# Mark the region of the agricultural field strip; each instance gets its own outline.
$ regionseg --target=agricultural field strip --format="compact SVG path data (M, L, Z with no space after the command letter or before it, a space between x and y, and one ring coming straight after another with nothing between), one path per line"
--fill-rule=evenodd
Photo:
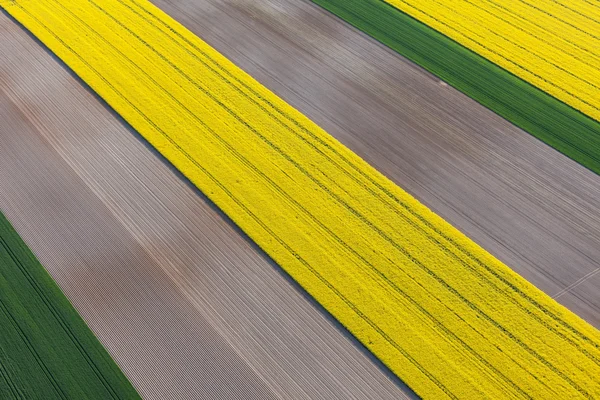
M39 398L52 399L82 398L95 399L126 399L139 398L133 388L51 278L16 233L4 216L0 212L0 397L19 399Z
M593 171L600 175L600 123L592 118L505 69L383 0L311 0L317 4L376 39L400 54L421 66L512 123Z
M22 1L1 4L64 61L229 216L278 263L400 377L424 397L588 397L599 394L600 333L549 298L430 211L180 25L147 2L76 0L43 4Z
M585 3L566 3L555 0L532 1L528 0L487 0L483 2L468 0L384 0L389 4L434 28L472 50L595 119L600 121L600 19L597 6Z

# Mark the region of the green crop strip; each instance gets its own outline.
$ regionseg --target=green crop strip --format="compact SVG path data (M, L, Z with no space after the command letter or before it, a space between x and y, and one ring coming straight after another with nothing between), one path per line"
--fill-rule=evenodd
M57 285L21 239L4 216L0 212L0 399L139 399L138 394L81 318Z
M600 175L600 123L551 96L426 25L380 0L311 0L380 42L434 74L446 82L517 126L596 173Z

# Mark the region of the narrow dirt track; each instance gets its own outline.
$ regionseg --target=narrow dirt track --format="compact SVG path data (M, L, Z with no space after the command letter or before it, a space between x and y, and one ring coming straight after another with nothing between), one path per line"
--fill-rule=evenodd
M14 23L2 14L0 18L0 110L0 207L140 391L147 398L215 397L215 392L229 398L252 394L260 399L272 395L289 398L399 398L410 391L388 373L199 194ZM543 290L600 328L600 251L599 178L438 81L307 1L187 0L172 2L158 0L154 2L407 190Z
M4 55L0 65L0 207L143 396L149 399L202 398L324 398L407 398L412 393L298 287L213 206L164 161L30 37L4 15L0 13L0 53Z

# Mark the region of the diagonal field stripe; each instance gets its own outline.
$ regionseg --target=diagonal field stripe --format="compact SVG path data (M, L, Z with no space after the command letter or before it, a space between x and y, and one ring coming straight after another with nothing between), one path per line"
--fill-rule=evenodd
M582 4L574 5L553 0L540 0L533 2L529 0L489 0L483 1L461 0L383 0L392 6L435 29L514 74L600 122L600 83L598 47L600 43L600 18L594 16L594 6Z
M145 0L49 0L45 2L3 0L0 4L43 42L227 214L283 268L416 392L425 398L547 398L592 397L600 395L600 333L524 280L421 204L217 52Z

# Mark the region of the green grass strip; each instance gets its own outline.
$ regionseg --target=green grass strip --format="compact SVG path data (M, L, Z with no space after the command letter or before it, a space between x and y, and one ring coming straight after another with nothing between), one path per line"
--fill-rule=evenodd
M451 39L381 0L311 0L430 72L517 126L596 173L600 175L600 124L596 121L475 53Z
M93 334L50 276L21 239L4 216L0 212L0 399L139 399L139 395Z

